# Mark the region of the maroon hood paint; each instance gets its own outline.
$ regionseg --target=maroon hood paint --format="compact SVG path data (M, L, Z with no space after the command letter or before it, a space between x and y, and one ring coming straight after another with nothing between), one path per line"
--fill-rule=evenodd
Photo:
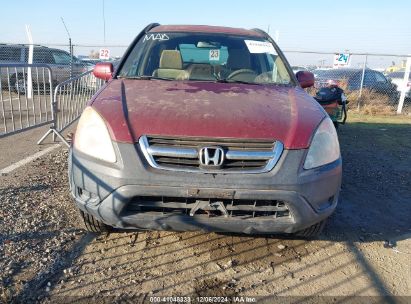
M150 80L114 79L108 83L98 96L92 101L92 105L104 118L108 126L112 139L116 141L130 143L137 142L141 135L187 136L204 137L264 139L280 140L289 149L299 149L308 147L313 132L325 115L321 107L302 89L297 87L262 85L230 84L226 83Z

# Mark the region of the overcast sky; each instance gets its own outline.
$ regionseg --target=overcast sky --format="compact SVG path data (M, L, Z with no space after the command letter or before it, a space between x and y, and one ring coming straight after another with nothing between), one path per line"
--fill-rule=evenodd
M411 0L382 1L378 0L370 1L349 0L333 1L303 1L243 0L205 1L183 0L173 1L159 0L155 1L105 0L106 45L128 45L143 27L152 22L158 22L162 24L202 24L252 28L258 27L267 30L270 26L270 34L274 35L275 31L279 30L279 46L285 50L342 51L405 54L411 53ZM27 42L24 25L29 23L35 43L46 44L67 43L68 38L60 18L63 17L72 37L73 44L104 44L103 25L103 0L24 0L14 1L0 0L2 4L0 23L0 42ZM113 48L112 53L121 53L124 48Z

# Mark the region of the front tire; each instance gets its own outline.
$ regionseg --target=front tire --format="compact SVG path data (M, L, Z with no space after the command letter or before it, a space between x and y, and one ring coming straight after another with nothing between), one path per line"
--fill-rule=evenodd
M86 213L81 210L78 211L80 211L80 215L83 221L85 229L90 232L101 233L107 233L111 231L112 227L109 226L99 221L93 217L93 216Z
M326 219L309 227L303 230L299 231L295 233L295 236L303 238L313 238L318 237L321 233L326 223Z

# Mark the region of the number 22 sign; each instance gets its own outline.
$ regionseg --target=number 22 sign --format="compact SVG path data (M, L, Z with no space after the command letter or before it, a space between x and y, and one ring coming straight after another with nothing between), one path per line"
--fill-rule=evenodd
M339 53L334 55L333 67L335 68L342 67L348 67L350 64L351 55L347 53Z
M110 58L110 50L108 49L100 49L99 54L99 59L104 60L109 60Z

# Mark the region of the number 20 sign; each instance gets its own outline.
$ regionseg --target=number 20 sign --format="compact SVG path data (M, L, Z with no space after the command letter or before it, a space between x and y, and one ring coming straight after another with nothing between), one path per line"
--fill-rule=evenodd
M347 53L346 54L342 53L340 53L334 55L333 67L335 68L344 67L348 67L350 64L351 55Z

